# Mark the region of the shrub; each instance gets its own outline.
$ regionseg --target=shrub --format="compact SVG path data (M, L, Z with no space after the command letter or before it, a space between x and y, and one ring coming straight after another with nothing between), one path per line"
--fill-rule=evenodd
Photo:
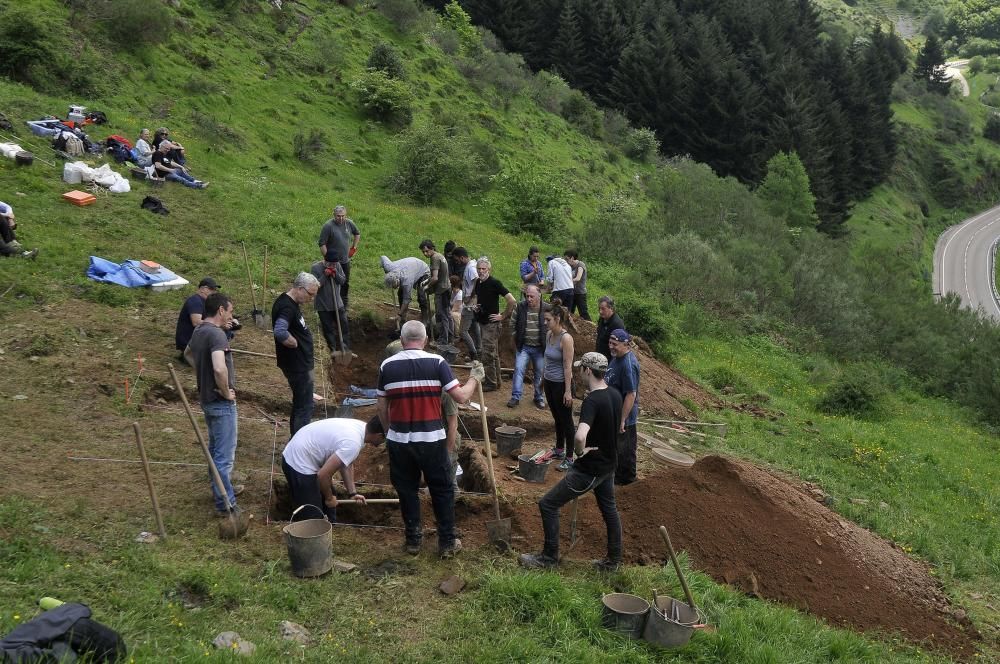
M671 341L675 341L679 334L676 325L673 320L668 317L657 300L649 295L630 289L619 293L616 299L616 311L622 318L630 334L636 334L642 338L648 343L662 349L666 349Z
M33 12L17 9L0 12L0 74L15 80L35 85L40 83L41 70L51 62L50 41L46 28Z
M239 132L228 126L217 121L211 116L193 108L190 115L194 127L203 138L210 142L215 150L225 151L227 147L241 147L243 143L243 137Z
M554 238L564 231L566 225L562 208L569 202L569 195L562 183L562 178L538 165L510 161L494 179L495 190L490 202L499 226L511 233L527 233L543 239Z
M826 414L858 417L871 416L879 411L885 394L885 389L877 375L869 369L857 365L849 368L828 387L825 394L817 404L817 409Z
M987 118L983 132L983 136L988 139L995 142L1000 143L1000 113L992 112Z
M713 388L721 392L733 392L743 394L750 394L755 392L754 388L745 378L729 367L723 366L716 366L707 373L706 379Z
M637 128L629 131L625 140L623 148L626 155L633 159L646 163L650 162L656 155L660 148L660 143L653 130L646 128Z
M378 10L391 21L396 28L402 32L409 32L415 30L420 23L425 19L425 9L415 0L379 0L377 4Z
M474 85L481 90L487 87L492 87L506 110L509 106L510 100L522 91L527 84L529 75L525 67L523 57L518 54L496 53L489 51L484 51L477 59L467 58L461 58L456 64L460 72Z
M594 102L583 93L577 90L571 90L562 103L560 110L562 117L579 129L584 134L593 138L600 139L603 135L603 114Z
M384 72L389 78L402 80L406 78L405 69L402 59L397 49L391 44L384 42L379 42L373 49L369 57L366 65L369 70Z
M971 58L968 64L969 71L973 76L983 71L985 66L985 60L983 56L979 55Z
M161 2L150 2L146 0L113 0L108 6L104 24L111 40L120 48L131 51L135 51L150 45L162 43L168 39L173 24L170 10Z
M482 39L476 28L472 23L471 18L455 0L451 0L444 8L441 23L454 31L458 38L459 44L459 53L476 57L484 50Z
M370 115L382 121L409 124L412 117L413 94L409 86L404 82L390 77L384 72L379 70L365 72L350 85L359 95L362 105Z
M397 154L395 169L388 181L391 189L420 203L435 202L450 186L465 190L476 189L482 182L478 175L483 171L482 161L473 150L469 140L464 136L451 135L446 128L436 124L419 124L402 133L397 140Z
M319 158L326 149L326 136L323 131L315 128L309 130L308 133L301 131L297 132L293 137L293 153L299 160L312 166L317 166L319 163Z

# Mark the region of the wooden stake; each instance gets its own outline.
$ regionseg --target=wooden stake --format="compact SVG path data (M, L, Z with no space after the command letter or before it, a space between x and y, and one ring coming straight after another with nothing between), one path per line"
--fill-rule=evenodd
M161 540L167 540L167 535L160 510L157 496L150 473L149 464L142 440L141 431L140 426L138 422L134 422L133 427L146 481L149 491L154 513L156 523Z

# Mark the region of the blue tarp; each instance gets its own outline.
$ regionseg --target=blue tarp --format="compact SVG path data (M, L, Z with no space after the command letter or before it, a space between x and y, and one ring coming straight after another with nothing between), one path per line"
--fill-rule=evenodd
M131 288L144 287L177 279L178 275L163 267L155 275L144 272L139 266L141 261L135 260L126 260L120 265L99 257L90 256L90 264L86 273L87 277L99 282L120 285Z

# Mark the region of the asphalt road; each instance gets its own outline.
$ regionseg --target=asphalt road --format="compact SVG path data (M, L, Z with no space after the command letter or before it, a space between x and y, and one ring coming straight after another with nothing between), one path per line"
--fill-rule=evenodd
M938 239L934 255L934 293L938 296L948 293L958 294L963 305L973 309L979 309L995 320L1000 321L1000 301L994 281L994 248L1000 239L1000 205L947 229Z

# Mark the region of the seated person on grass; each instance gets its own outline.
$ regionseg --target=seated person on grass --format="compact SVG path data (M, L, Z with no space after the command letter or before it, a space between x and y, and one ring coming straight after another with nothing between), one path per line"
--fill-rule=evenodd
M164 127L160 127L156 131L153 138L152 146L154 150L158 149L161 142L165 140L171 142L171 147L168 156L186 172L186 155L184 147L178 142L169 138L170 134L168 128Z
M13 209L10 205L0 202L0 256L16 256L26 258L35 259L39 253L37 248L29 251L24 250L23 246L17 241L15 230L17 226Z
M197 180L184 171L182 167L174 162L169 155L172 149L172 145L169 141L163 140L156 151L153 155L152 160L156 175L167 180L179 182L189 187L203 189L207 187L209 183Z

